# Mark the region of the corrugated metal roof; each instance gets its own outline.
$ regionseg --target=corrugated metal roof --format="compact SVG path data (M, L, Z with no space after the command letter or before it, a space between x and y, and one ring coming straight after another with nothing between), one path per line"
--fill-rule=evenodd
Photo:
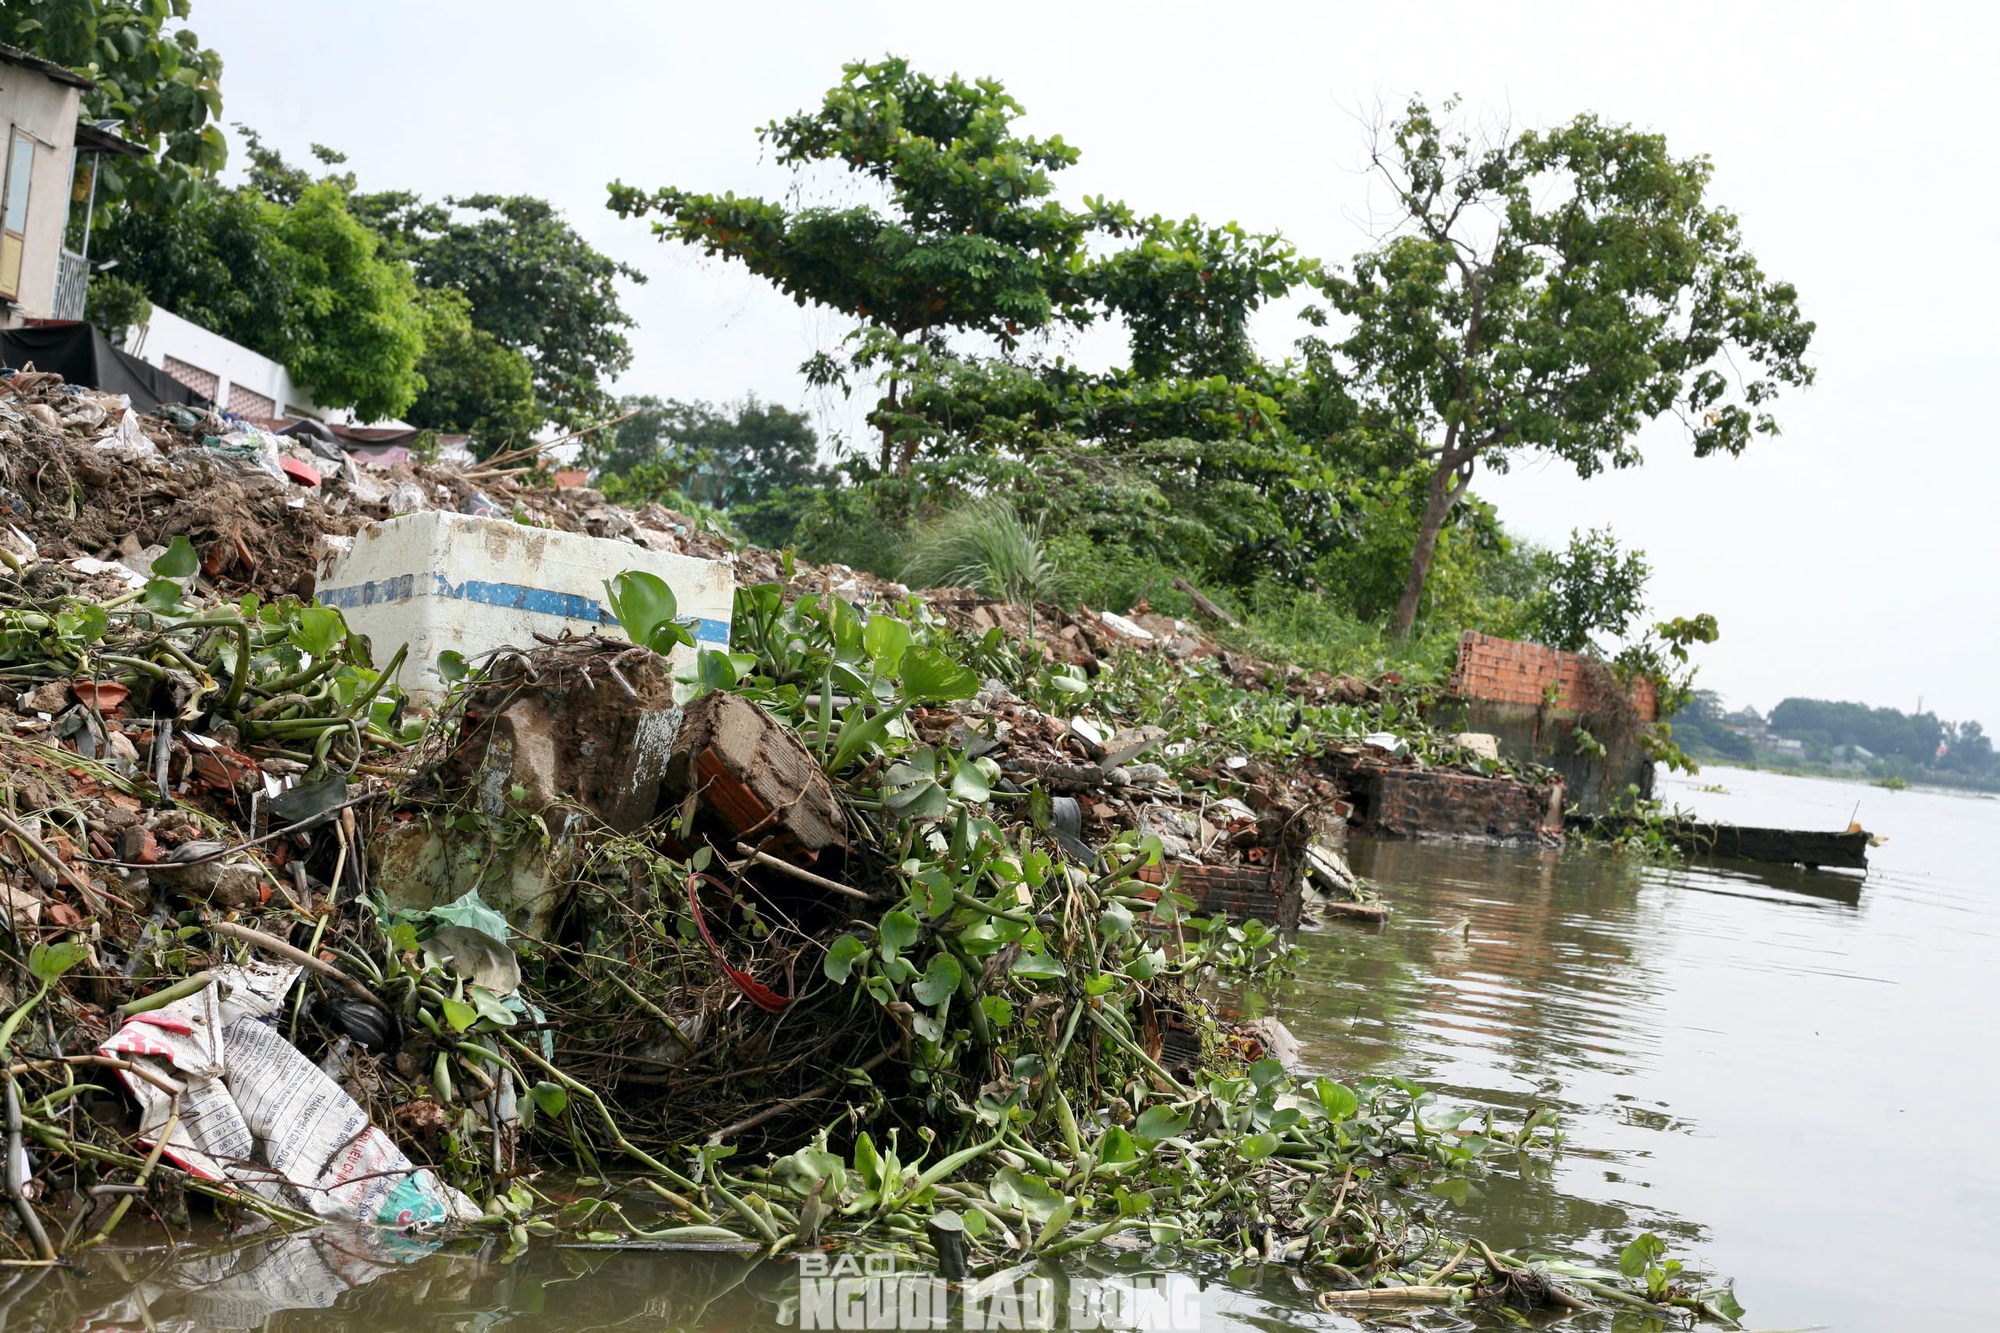
M31 54L19 48L0 42L0 61L35 70L54 81L82 89L88 89L96 87L92 80L56 63Z

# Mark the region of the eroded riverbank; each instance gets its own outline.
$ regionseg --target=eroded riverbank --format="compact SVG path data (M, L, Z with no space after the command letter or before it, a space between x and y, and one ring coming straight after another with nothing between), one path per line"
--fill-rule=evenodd
M1992 1091L1990 979L2000 959L2000 920L1982 858L2000 833L2000 803L1929 792L1887 793L1845 784L1710 769L1699 781L1728 788L1726 796L1673 783L1668 795L1710 817L1829 826L1854 808L1890 836L1867 880L1689 867L1659 870L1597 853L1356 842L1352 854L1397 906L1385 930L1328 930L1305 936L1298 976L1270 998L1304 1043L1307 1061L1349 1077L1396 1072L1434 1085L1446 1103L1498 1107L1509 1121L1542 1104L1561 1112L1566 1149L1453 1189L1440 1205L1492 1241L1607 1258L1642 1229L1659 1233L1678 1254L1735 1277L1752 1327L1985 1328L1991 1315L1964 1284L1889 1281L1896 1273L1976 1273L1997 1239L2000 1156L1968 1119ZM135 1234L135 1249L103 1253L87 1281L56 1277L0 1295L8 1327L89 1326L328 1329L777 1327L792 1269L719 1256L584 1253L539 1245L510 1265L490 1254L366 1248L330 1235L171 1256ZM1202 1328L1351 1325L1317 1310L1283 1270L1228 1270L1135 1253L1097 1263L1108 1272L1181 1271L1203 1279ZM1447 1319L1395 1314L1422 1328ZM1606 1315L1570 1326L1613 1327Z

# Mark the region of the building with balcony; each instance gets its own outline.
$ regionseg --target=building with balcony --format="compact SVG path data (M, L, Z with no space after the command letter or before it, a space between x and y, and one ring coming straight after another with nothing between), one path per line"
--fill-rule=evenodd
M92 86L88 79L64 67L0 43L0 329L39 320L75 320L83 317L88 281L88 220L84 225L83 252L72 252L63 244L75 200L87 209L94 194L95 164L88 164L83 175L85 197L77 201L80 162L97 154L142 155L144 151L99 127L78 120L82 92Z

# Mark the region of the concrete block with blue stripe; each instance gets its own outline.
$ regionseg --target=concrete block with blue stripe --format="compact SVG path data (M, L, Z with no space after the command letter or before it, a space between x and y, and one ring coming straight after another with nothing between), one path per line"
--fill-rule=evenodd
M370 636L378 664L407 642L410 654L401 681L420 708L441 702L447 687L437 673L438 655L452 649L472 660L501 646L533 647L536 633L558 638L566 628L579 635L599 629L614 637L621 633L605 599L603 582L629 569L655 573L674 590L682 619L692 627L698 646L727 649L734 592L733 569L724 563L644 549L626 542L447 512L424 512L399 516L362 530L349 550L330 557L320 570L318 601L341 610L351 629ZM692 659L693 649L676 649L674 665Z

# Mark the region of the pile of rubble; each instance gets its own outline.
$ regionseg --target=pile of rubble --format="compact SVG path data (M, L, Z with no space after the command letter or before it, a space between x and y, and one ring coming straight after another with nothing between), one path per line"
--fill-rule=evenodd
M504 467L360 469L313 443L183 411L139 418L116 401L21 373L0 394L0 501L12 506L0 586L0 868L12 968L0 977L12 1161L31 1140L54 1166L6 1191L24 1252L42 1257L111 1232L135 1199L165 1216L202 1192L292 1224L338 1217L405 1226L461 1222L554 1229L517 1181L559 1157L614 1189L563 1207L560 1224L595 1234L782 1249L837 1226L886 1227L936 1258L947 1197L996 1226L974 1252L1059 1254L1135 1222L1132 1208L1067 1237L1105 1199L1088 1186L1108 1166L1182 1231L1228 1236L1254 1213L1260 1234L1347 1273L1361 1236L1317 1226L1271 1154L1350 1164L1362 1150L1339 1123L1372 1115L1365 1140L1463 1171L1395 1090L1282 1083L1283 1029L1223 1023L1203 999L1217 968L1261 969L1315 885L1330 911L1381 915L1336 849L1350 809L1310 740L1314 725L1370 742L1384 683L1309 675L1245 657L1170 617L1009 606L961 589L922 593L845 568L797 569L654 505L630 514L586 489L546 490ZM389 512L448 506L734 563L739 648L678 673L653 649L595 634L518 645L473 663L442 709L421 717L339 612L307 602L317 551ZM921 1179L890 1174L865 1134L837 1184L826 1134L767 1167L721 1168L719 1144L791 1147L843 1103L851 1120L951 1125ZM1306 747L1263 755L1228 729L1239 714ZM1236 1144L1278 1094L1319 1111ZM1380 1233L1373 1186L1353 1192L1352 1225ZM1172 1139L1194 1174L1137 1152ZM625 1216L642 1184L662 1222ZM1370 1267L1378 1280L1415 1269L1412 1255ZM1227 1201L1198 1182L1228 1166Z

